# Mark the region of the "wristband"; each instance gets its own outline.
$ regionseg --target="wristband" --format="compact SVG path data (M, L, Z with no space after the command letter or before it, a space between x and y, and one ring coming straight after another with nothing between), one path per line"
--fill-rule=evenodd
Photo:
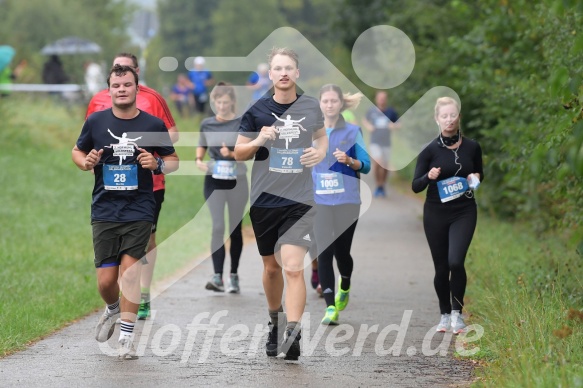
M165 164L162 158L158 157L156 157L156 159L158 166L153 172L154 175L158 175L163 174Z

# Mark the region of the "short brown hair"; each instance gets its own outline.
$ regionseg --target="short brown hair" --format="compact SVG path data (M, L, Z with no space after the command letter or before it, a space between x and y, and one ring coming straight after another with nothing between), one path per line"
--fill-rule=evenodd
M211 102L225 95L229 96L233 102L232 111L235 112L235 104L236 100L235 91L232 85L228 83L222 81L217 83L217 84L213 89L210 94Z
M118 53L114 58L114 63L116 58L128 58L132 60L134 68L138 68L139 67L138 60L136 56L130 53L126 52L120 52L122 53Z
M109 74L107 78L107 84L109 88L110 86L110 79L112 74L115 74L117 76L122 76L126 74L127 72L131 72L133 74L136 85L137 87L139 80L139 78L136 72L132 67L115 64L110 70Z

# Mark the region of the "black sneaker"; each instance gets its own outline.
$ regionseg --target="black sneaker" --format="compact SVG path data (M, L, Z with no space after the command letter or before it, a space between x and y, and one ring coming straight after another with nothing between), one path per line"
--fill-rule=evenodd
M298 330L287 329L284 335L282 346L282 350L285 354L285 360L298 360L300 353L300 340L301 338L300 331Z
M267 356L272 357L276 357L278 354L278 327L269 322L268 324L269 330L270 328L268 335L266 345L266 352Z

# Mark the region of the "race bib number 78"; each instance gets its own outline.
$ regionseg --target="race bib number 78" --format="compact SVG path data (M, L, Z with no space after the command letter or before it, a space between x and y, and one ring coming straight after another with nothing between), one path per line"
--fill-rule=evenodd
M303 153L303 149L299 148L293 149L281 149L272 147L270 153L269 170L274 172L283 173L299 173L303 172L303 167L300 162L300 157Z

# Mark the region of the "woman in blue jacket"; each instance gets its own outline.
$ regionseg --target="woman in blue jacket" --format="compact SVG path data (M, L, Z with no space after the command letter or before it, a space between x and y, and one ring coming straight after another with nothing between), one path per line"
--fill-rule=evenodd
M342 110L356 108L363 94L344 94L337 85L329 84L322 87L320 91L320 106L324 116L326 129L329 140L329 149L325 159L312 169L315 200L317 209L314 229L318 251L318 271L324 299L327 307L322 324L338 324L338 312L345 309L349 301L350 280L353 269L353 260L350 253L353 237L360 211L360 173L368 173L370 169L370 158L366 152L361 129L357 126L346 122L341 114ZM338 291L335 295L335 277L332 258L336 257L340 275Z

